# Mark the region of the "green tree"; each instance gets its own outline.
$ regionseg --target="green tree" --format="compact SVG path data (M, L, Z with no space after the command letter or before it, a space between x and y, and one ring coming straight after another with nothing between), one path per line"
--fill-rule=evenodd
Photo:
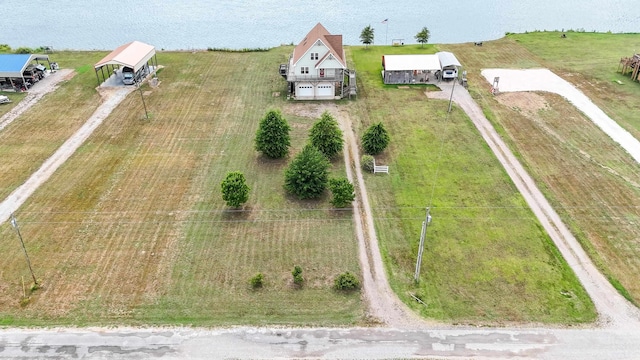
M290 137L289 132L291 128L283 117L279 110L269 110L261 121L255 137L255 149L261 152L266 156L272 158L281 158L287 155L290 144Z
M422 47L424 47L424 44L428 43L430 36L430 32L427 27L423 27L420 32L419 32L415 35L415 39L420 43L422 44Z
M236 171L227 173L226 178L222 181L221 186L222 197L228 206L239 207L248 200L249 191L250 189L247 184L243 173Z
M341 177L343 178L333 178L329 180L329 188L331 191L333 196L331 201L332 205L338 208L344 208L351 204L355 197L354 187L352 183L351 184L347 178Z
M296 196L301 199L311 199L320 197L327 186L330 163L326 156L315 147L309 144L303 148L302 152L295 157L285 172L285 189Z
M362 145L364 150L366 154L375 155L381 153L388 145L390 141L390 137L387 131L384 127L382 123L378 123L369 127L365 132L362 137Z
M362 31L360 35L360 39L363 44L365 44L365 47L368 47L368 45L372 44L374 40L374 29L370 26L372 25L367 25Z
M337 122L328 111L325 111L317 122L313 126L310 131L309 139L311 144L319 150L326 156L331 159L343 149L343 142L342 133Z

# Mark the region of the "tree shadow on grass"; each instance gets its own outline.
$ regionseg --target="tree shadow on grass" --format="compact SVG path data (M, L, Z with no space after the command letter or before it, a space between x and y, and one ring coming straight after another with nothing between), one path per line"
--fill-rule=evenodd
M249 220L252 212L252 208L248 206L245 206L237 208L229 208L222 211L221 216L224 221L233 221L238 222L245 221Z

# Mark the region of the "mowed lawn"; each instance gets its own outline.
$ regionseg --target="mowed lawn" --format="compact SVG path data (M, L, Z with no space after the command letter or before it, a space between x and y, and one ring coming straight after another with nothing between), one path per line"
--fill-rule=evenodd
M351 115L360 134L371 124L382 121L390 132L391 144L384 153L376 157L378 163L390 165L390 175L364 174L372 204L378 236L392 286L403 301L423 316L455 323L487 324L494 325L514 322L567 323L589 322L595 319L594 308L589 298L497 160L464 112L454 105L452 112L447 115L448 101L426 99L424 91L440 91L433 86L417 85L402 88L381 84L381 55L392 53L434 53L439 50L432 46L407 45L403 47L352 47L349 51L358 71L360 89L358 101L353 104ZM413 278L421 228L426 206L431 206L432 223L428 228L419 284L414 284ZM411 295L418 297L423 303L417 302Z
M344 271L360 273L351 212L332 210L327 196L317 201L300 201L285 195L283 174L289 160L305 144L308 131L315 119L283 111L293 130L290 158L276 161L262 158L253 148L253 138L260 119L269 108L288 108L283 95L273 96L286 89L284 80L278 75L277 65L286 60L292 48L286 47L265 52L245 53L200 52L158 53L160 86L154 89L143 85L142 93L152 118L146 121L140 92L131 93L84 145L16 212L36 275L43 285L24 308L19 303L23 294L22 277L28 285L29 274L16 236L9 224L0 226L0 250L5 255L0 261L0 318L3 324L28 325L79 324L179 324L212 325L253 324L342 325L362 323L364 310L359 293L343 294L332 290L333 278ZM220 197L220 184L227 171L243 171L251 188L250 199L241 211L230 211ZM291 272L295 264L302 266L305 282L301 288L293 287ZM252 291L248 280L259 271L265 274L264 288ZM82 92L84 108L98 96L90 87ZM344 174L344 164L337 160L333 165L333 174ZM69 105L58 102L48 104L61 111ZM33 114L56 112L39 106ZM100 56L83 60L92 65ZM75 77L66 87L83 80Z
M640 84L617 72L620 58L632 55L640 39L639 34L613 34L567 33L567 38L561 38L557 31L514 35L476 47L470 44L448 45L446 49L456 52L470 73L472 92L523 162L553 205L602 271L619 291L636 304L640 304L640 184L640 167L633 159L572 105L557 95L542 93L502 94L495 98L488 94L489 84L478 76L480 69L490 67L547 67L576 86L606 113L637 138L640 138L640 110L636 104L640 94Z

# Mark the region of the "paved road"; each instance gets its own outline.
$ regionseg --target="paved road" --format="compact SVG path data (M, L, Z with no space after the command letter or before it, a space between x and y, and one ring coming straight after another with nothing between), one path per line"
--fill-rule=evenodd
M155 359L280 359L284 358L339 359L451 358L496 359L599 359L638 359L640 355L640 331L629 332L609 329L559 329L555 330L535 329L448 329L406 330L374 328L336 329L319 328L313 329L271 329L237 328L216 330L192 329L128 329L95 331L71 329L50 330L0 331L0 358L7 359Z

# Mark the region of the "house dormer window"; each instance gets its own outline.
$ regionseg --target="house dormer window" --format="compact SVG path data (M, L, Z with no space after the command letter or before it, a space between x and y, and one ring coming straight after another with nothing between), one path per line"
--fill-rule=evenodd
M311 60L318 60L319 58L319 54L317 53L311 53Z
M309 67L301 67L301 74L308 74L309 72Z

